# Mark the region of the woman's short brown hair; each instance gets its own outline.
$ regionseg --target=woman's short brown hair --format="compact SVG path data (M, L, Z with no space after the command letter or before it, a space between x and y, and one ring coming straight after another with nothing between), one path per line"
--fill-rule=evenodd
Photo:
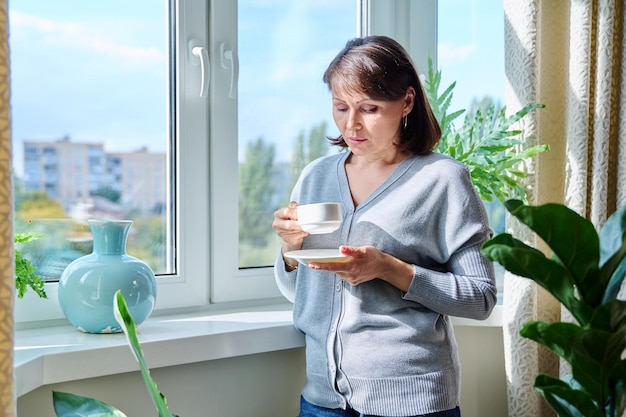
M432 150L441 139L441 128L431 108L411 58L404 48L397 41L385 36L370 36L349 40L330 64L323 75L323 79L330 89L334 87L363 94L375 100L396 101L404 98L409 87L413 87L416 93L414 105L408 116L407 127L401 129L399 148L416 154L425 154ZM329 138L334 145L348 147L343 137Z

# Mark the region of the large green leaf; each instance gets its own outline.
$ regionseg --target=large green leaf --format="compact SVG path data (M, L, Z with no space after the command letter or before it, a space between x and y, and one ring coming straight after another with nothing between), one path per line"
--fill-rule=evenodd
M570 363L572 374L569 382L544 375L537 376L536 387L560 417L619 417L626 408L626 308L626 302L615 298L626 273L626 209L621 209L608 220L599 236L591 223L563 205L551 204L540 206L528 206L519 200L509 200L505 204L509 212L529 227L543 239L553 251L551 259L547 259L542 253L507 234L497 235L483 245L482 252L488 258L498 262L515 274L530 278L546 289L570 310L581 326L571 323L530 322L522 327L520 334L549 348Z
M626 258L624 258L622 254L616 254L615 258L620 260L618 264L616 261L617 266L613 266L612 262L607 262L602 266L600 276L602 281L607 282L603 302L607 302L609 300L617 297L621 288L623 282L626 276Z
M596 309L589 325L590 327L611 332L626 332L626 300L611 299Z
M545 346L563 358L571 365L573 377L590 396L603 404L608 402L608 398L611 394L610 387L616 380L626 384L626 373L623 361L619 360L626 347L626 325L624 321L626 302L614 300L611 304L603 305L595 313L589 325L601 324L600 328L583 328L572 323L561 322L553 323L539 321L526 323L520 331L521 335ZM615 323L616 328L610 323ZM617 316L612 319L611 315Z
M114 407L101 401L91 398L64 392L53 391L53 406L57 417L127 417L126 415Z
M599 233L601 248L601 254L600 263L603 264L623 247L626 239L626 205L625 205L612 214L607 220Z
M165 396L158 390L156 383L150 375L150 371L145 361L142 349L137 337L136 326L134 321L129 311L122 293L118 290L115 295L114 300L114 313L116 320L122 328L127 339L129 346L139 365L146 386L159 414L159 417L174 417L169 410Z
M614 351L617 345L623 344L613 338L611 333L595 329L586 329L572 338L571 343L571 349L572 357L570 363L572 370L572 375L589 394L600 403L604 404L608 402L611 375L613 371L613 366L619 362L621 353Z
M520 331L521 335L545 346L570 363L572 359L572 349L571 340L577 334L583 331L583 328L573 323L550 323L542 321L532 321L524 324Z
M582 217L564 205L551 203L539 206L533 206L525 205L521 200L508 200L505 204L508 211L531 229L548 244L558 259L569 272L580 295L588 306L595 307L601 304L605 290L605 283L599 282L599 268L600 246L598 234L592 223Z
M609 378L619 385L626 386L626 359L622 359L622 355L626 352L626 300L611 299L596 310L590 323L590 327L597 330L601 330L608 333L606 354L609 371Z
M546 400L559 417L605 417L604 413L600 411L589 395L582 391L574 389L564 381L545 375L539 375L535 381L535 388Z
M599 234L600 244L600 264L601 270L600 279L607 283L603 301L608 301L609 299L617 297L620 288L626 274L626 205L611 215L605 224L601 229Z
M569 271L559 262L546 258L542 252L523 243L509 234L501 233L484 243L482 250L483 255L489 259L499 263L507 270L517 275L529 278L536 282L547 290L568 309L579 322L584 324L591 319L593 310L576 297L575 286Z

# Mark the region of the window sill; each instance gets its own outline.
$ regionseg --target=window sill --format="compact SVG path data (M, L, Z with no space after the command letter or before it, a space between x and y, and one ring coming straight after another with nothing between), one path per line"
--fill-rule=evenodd
M304 346L303 336L293 327L291 305L276 305L217 314L205 313L151 317L138 327L138 336L150 368L166 367L259 353L295 348ZM45 385L130 372L139 369L123 334L98 335L81 333L68 324L53 327L21 330L16 331L14 358L17 397L21 396ZM453 318L455 326L501 327L501 306L497 306L490 318L484 321Z
M138 327L138 337L150 368L166 367L300 347L304 346L304 337L293 327L291 305L277 305L217 314L193 314L151 317ZM16 331L14 354L14 361L17 396L21 396L45 385L135 371L139 369L123 334L84 334L68 324L52 327Z

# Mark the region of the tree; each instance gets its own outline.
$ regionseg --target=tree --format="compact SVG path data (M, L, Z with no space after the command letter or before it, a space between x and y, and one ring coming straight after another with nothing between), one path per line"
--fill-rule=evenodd
M120 191L118 191L108 186L103 186L92 192L91 191L91 196L99 196L104 198L114 203L118 203L120 199L121 195Z
M329 142L326 135L326 122L322 121L318 125L314 126L310 129L307 142L305 142L303 131L296 138L290 172L293 180L289 183L289 191L293 188L298 177L305 166L310 162L318 158L327 154L329 149Z
M58 201L51 199L44 191L34 191L32 192L21 193L15 197L16 203L15 207L16 219L24 224L28 223L34 219L49 218L65 218L66 214Z
M243 267L250 266L271 265L275 257L274 240L276 236L271 226L273 213L276 209L287 204L290 192L304 166L309 162L327 153L329 148L328 141L325 135L326 123L322 122L311 128L307 137L303 131L295 138L293 155L290 163L275 163L275 145L266 143L261 137L247 145L244 159L239 168L239 265Z
M247 243L255 247L261 247L266 245L271 234L271 216L275 208L270 205L276 188L272 184L274 169L275 146L266 142L260 137L255 141L251 142L246 146L245 158L239 167L239 237L240 243Z

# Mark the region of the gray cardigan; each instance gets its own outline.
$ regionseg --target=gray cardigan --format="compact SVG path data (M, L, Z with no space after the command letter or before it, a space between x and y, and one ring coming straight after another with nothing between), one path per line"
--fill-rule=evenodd
M292 193L292 199L300 204L337 201L343 204L344 220L340 229L330 234L308 235L301 249L336 248L342 244L357 246L371 245L414 266L414 277L407 293L379 279L353 286L342 281L332 272L312 270L304 266L288 273L280 255L274 267L277 283L282 293L293 302L294 326L305 334L307 382L301 393L308 402L330 408L345 408L349 405L361 413L390 416L411 416L451 409L460 404L460 365L450 315L486 320L496 303L496 290L493 265L480 254L481 244L491 236L484 206L474 190L467 168L451 158L435 153L405 159L381 186L355 209L352 201L344 166L349 151L312 161L303 171Z

